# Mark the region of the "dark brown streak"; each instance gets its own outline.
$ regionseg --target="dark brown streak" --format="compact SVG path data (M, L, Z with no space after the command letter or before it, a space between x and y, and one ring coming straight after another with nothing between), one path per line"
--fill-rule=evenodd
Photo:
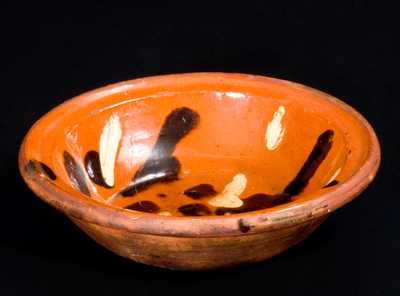
M194 111L186 107L182 107L174 110L168 115L161 129L157 140L148 158L143 165L136 173L130 185L120 193L123 196L132 196L139 192L144 190L155 183L160 182L169 182L177 180L180 169L180 162L174 157L172 155L178 142L197 126L199 119L199 115Z
M332 141L334 133L332 130L327 130L320 135L314 147L303 166L295 177L284 190L282 194L269 195L262 193L255 194L243 200L244 204L238 208L217 208L215 212L216 215L235 214L264 209L283 204L289 202L293 196L300 194L308 184L310 180L322 162L326 157L332 146Z
M180 162L174 157L163 159L153 161L147 161L145 165L136 173L134 179L133 184L130 185L122 191L121 190L121 195L125 197L128 196L133 196L137 193L146 189L150 186L158 182L170 182L174 181L178 179L178 174L180 170Z
M315 173L318 168L322 162L326 157L331 148L333 143L332 139L333 139L334 132L331 129L327 130L319 136L317 142L314 147L304 164L296 176L289 184L284 190L283 193L293 196L297 195L302 192L307 185L308 185L309 181Z
M106 184L105 180L102 174L100 162L99 153L96 151L91 150L86 153L84 160L85 168L88 175L91 181L100 186L102 186L106 188L113 188Z
M25 168L27 171L31 171L37 173L37 174L45 176L51 180L56 180L57 178L55 174L51 168L44 163L43 162L32 159L30 160L29 160Z
M39 163L39 164L44 173L52 180L54 181L57 178L55 174L52 169L45 164L46 163L40 162Z
M82 193L88 196L90 196L90 192L85 181L85 177L84 172L80 166L79 165L74 159L71 154L66 151L64 151L63 155L64 161L64 165L67 172L69 178L73 186Z

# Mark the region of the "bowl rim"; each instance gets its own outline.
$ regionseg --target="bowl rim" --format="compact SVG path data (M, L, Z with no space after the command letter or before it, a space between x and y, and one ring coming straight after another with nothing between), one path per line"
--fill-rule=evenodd
M169 236L188 237L211 237L245 235L291 227L316 219L330 213L353 199L366 188L376 175L381 160L379 142L373 129L366 119L357 111L342 101L326 93L301 84L281 79L257 75L217 72L200 72L196 73L173 74L152 76L115 83L86 92L72 98L53 108L36 121L31 127L25 136L21 145L18 158L20 172L28 186L43 200L63 212L71 218L77 219L100 226L123 230L135 233ZM36 125L51 112L71 104L78 104L83 100L94 100L102 98L106 93L110 94L122 88L131 87L138 83L157 81L165 79L178 78L197 78L196 77L214 79L218 77L228 78L238 78L242 80L274 81L310 91L321 95L321 99L325 99L344 110L361 123L369 139L368 155L358 170L348 179L331 190L309 200L297 200L269 209L225 216L179 217L170 217L127 210L100 202L86 197L82 198L79 193L66 192L45 179L27 173L24 168L25 162L26 141ZM243 232L243 225L247 226Z

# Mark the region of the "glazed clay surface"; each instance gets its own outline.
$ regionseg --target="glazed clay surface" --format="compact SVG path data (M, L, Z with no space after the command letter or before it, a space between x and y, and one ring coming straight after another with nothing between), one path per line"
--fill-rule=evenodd
M362 117L347 105L321 92L290 82L269 78L238 74L198 73L145 78L112 85L79 96L54 109L39 120L26 136L20 154L21 171L29 186L43 199L64 212L93 239L120 255L145 263L169 268L190 269L216 268L263 260L280 252L303 239L317 227L330 212L354 198L373 178L379 164L379 146L372 129ZM253 252L243 252L250 246Z
M298 224L279 230L239 236L209 237L177 237L140 234L104 227L74 219L72 220L94 240L108 249L120 255L142 263L170 269L193 270L212 269L237 266L242 264L259 262L280 253L289 247L302 241L318 226L326 219L323 217L303 223Z

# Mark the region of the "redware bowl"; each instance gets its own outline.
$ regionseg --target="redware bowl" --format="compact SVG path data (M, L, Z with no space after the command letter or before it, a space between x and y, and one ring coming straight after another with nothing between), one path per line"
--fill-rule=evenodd
M374 178L380 162L380 148L374 131L362 116L346 104L324 93L296 83L260 76L219 73L196 73L152 77L113 84L78 96L53 109L34 124L24 139L19 156L20 171L28 185L39 197L65 214L95 241L114 252L138 262L173 269L208 269L226 267L265 260L285 250L303 240L335 210L356 197Z

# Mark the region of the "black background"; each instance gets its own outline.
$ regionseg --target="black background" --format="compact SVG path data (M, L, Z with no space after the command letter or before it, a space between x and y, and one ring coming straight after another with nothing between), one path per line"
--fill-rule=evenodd
M203 2L172 4L168 2L140 4L132 1L130 6L92 4L85 7L55 3L51 5L26 4L16 1L12 5L6 4L1 11L1 98L1 178L0 295L148 295L173 293L187 295L210 293L222 295L260 293L264 295L400 295L399 248L399 177L399 100L397 91L400 80L397 9L385 2L378 5L363 1L326 1L281 3L241 1L237 3L207 5ZM382 146L382 165L376 179L360 198L336 212L304 243L266 262L235 269L209 272L175 272L144 266L119 257L104 249L87 237L62 215L36 198L23 182L17 169L17 152L23 137L31 125L51 108L69 98L88 90L113 82L151 75L200 71L238 72L266 75L298 82L320 89L340 98L360 111L375 128Z

